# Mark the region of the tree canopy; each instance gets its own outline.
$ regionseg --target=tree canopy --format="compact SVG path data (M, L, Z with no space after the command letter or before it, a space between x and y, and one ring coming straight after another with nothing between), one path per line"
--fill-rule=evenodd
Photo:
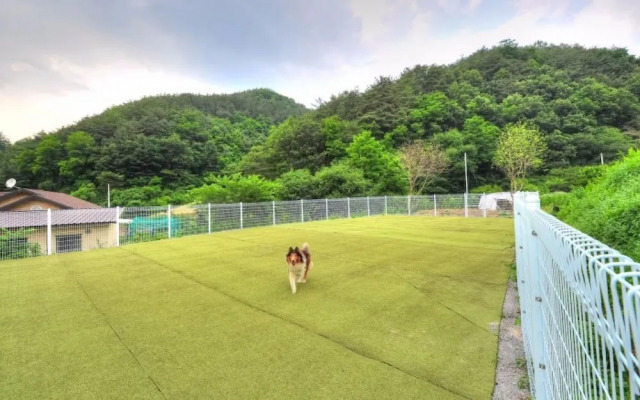
M520 46L508 39L491 48L482 49L450 65L418 65L405 69L398 77L380 76L366 90L345 90L311 110L269 89L258 89L227 95L192 95L154 96L117 106L51 133L42 132L12 144L0 135L0 170L4 176L16 178L21 186L63 191L106 205L106 184L112 182L114 205L151 204L190 200L189 190L211 184L204 177L255 176L281 184L271 192L274 198L341 196L360 194L405 194L409 189L406 170L400 161L400 148L417 141L443 149L451 165L424 189L428 192L460 192L464 190L464 152L468 157L470 187L509 188L509 177L493 163L502 131L522 123L539 132L547 147L539 170L529 177L530 182L541 182L541 177L554 171L599 164L601 155L607 163L620 158L631 147L637 147L640 137L640 59L619 48L586 48L576 45L552 45L540 41L530 46Z

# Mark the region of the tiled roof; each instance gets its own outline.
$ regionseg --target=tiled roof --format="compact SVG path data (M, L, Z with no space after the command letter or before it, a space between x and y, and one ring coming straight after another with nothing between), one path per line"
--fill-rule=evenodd
M40 197L47 200L66 206L70 208L78 209L95 208L99 208L101 207L95 204L72 196L64 193L46 191L42 190L32 189L25 189L25 191L31 192Z
M55 210L51 211L52 226L80 224L109 223L115 223L117 218L116 213L116 209L103 208L93 209ZM18 211L16 212L0 212L0 228L13 228L28 227L47 226L47 211Z
M27 196L22 199L11 203L7 203L0 208L9 209L20 203L31 200L38 200L52 203L64 209L92 209L101 208L98 205L72 196L64 193L45 191L44 190L19 188L21 189L4 192L0 195L0 200L7 199L22 193Z

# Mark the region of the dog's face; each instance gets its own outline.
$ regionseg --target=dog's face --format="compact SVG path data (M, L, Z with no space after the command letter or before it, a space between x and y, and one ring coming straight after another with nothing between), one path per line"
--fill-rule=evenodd
M286 256L286 261L288 265L294 266L299 263L302 263L303 261L302 255L297 246L294 250L294 248L290 247L288 252Z

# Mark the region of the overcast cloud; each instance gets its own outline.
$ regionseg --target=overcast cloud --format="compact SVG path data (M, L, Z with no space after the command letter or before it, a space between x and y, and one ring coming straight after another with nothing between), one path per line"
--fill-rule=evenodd
M633 0L326 0L188 0L5 0L0 3L0 131L14 141L42 130L49 131L71 124L85 116L99 113L109 106L159 93L226 93L258 87L269 87L309 106L318 97L327 99L333 94L357 87L364 89L379 75L397 76L404 68L417 64L451 63L483 46L491 47L507 37L526 45L541 40L553 43L577 43L585 46L626 47L633 54L640 55L640 2Z

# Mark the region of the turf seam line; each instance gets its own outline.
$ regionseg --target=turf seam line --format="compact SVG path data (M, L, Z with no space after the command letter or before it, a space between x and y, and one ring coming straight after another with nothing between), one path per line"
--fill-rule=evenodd
M160 388L155 380L151 376L141 363L129 346L125 343L108 319L105 314L95 303L73 273L67 268L67 272L73 279L77 285L81 290L87 299L92 305L97 312L101 315L104 321L114 334L122 345L131 355L138 365L147 376L152 383L156 389L162 396L166 400L167 398ZM65 267L68 266L64 263Z
M444 308L457 315L479 329L495 337L496 335L489 330L482 327L460 313L454 310L448 306L432 298L419 288L407 280L400 276L396 274L397 276L411 286L416 290L428 298L432 301L438 304Z
M386 269L398 278L406 283L412 287L424 296L429 300L437 304L451 312L457 315L463 319L476 327L492 336L498 336L489 330L479 325L462 314L458 312L446 305L434 299L422 290L397 273L391 269ZM244 242L254 244L260 244L253 241L233 238L223 238L226 240L230 240ZM368 263L360 261L357 262L365 266L380 267L382 266L372 263ZM497 286L502 284L492 283L479 282L489 285L493 285ZM329 257L329 259L341 259L336 257ZM443 275L433 274L435 275L450 278L447 276ZM274 247L269 245L263 245L266 247ZM153 262L155 261L151 259L147 259ZM164 267L166 268L170 269L172 268Z
M328 233L343 234L358 236L369 236L361 233L353 232L328 231L324 230L310 229L302 229L295 227L281 227L281 229L293 230L298 231L310 231L322 233ZM413 243L421 243L435 245L441 245L440 243L432 241L427 241L415 240L404 238L389 238L394 240L405 241ZM475 246L457 245L451 244L450 247L459 248L470 248L477 249L477 247ZM380 236L380 238L387 238L384 236ZM315 220L311 222L316 222Z
M439 277L458 280L466 282L471 281L476 283L480 283L484 285L493 286L502 286L505 285L501 282L490 282L479 280L466 279L462 278L454 277L448 275L440 274L433 273L432 275ZM217 239L248 243L274 249L273 252L280 252L277 250L275 250L275 245L266 244L245 239L231 238L226 237L222 238L221 237ZM338 257L326 257L329 259L339 260L357 263L366 266L383 267L378 264L364 262L359 260L349 260Z
M386 361L375 358L360 352L321 333L316 332L302 325L290 320L284 318L278 315L257 307L241 299L224 292L219 289L209 285L185 274L180 271L171 268L153 259L131 251L124 250L140 258L144 259L186 279L222 295L245 306L273 317L302 329L312 334L316 335L337 345L357 355L382 364L392 368L406 375L442 389L448 392L456 395L468 400L473 400L472 398L448 388L438 383L413 374L402 369Z

